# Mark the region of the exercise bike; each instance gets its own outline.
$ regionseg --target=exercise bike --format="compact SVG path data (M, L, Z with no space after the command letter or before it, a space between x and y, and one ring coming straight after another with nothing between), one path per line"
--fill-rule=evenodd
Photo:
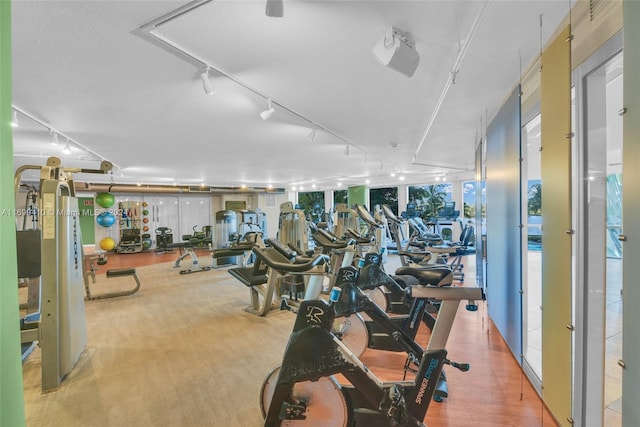
M437 321L432 332L426 349L422 355L414 381L384 382L374 375L331 331L335 315L334 304L319 300L308 300L302 302L280 366L271 371L267 376L260 391L260 404L265 420L264 427L286 426L354 426L365 425L369 427L386 426L424 426L423 421L447 357L446 344L460 301L468 299L467 310L477 310L476 301L485 299L481 288L445 287L419 287L407 288L407 296L418 300L435 298L442 301ZM342 374L352 386L343 386L335 379L334 374Z
M332 331L350 350L355 357L360 357L367 348L398 352L404 352L408 355L404 373L415 372L424 351L415 339L420 324L424 322L432 330L436 320L426 311L431 304L426 300L416 300L409 302L410 308L408 315L391 318L364 292L363 288L374 289L385 283L401 295L405 292L399 285L391 280L380 268L378 264L381 258L378 254L371 253L366 256L368 263L362 271L367 272L363 277L370 280L365 284L359 283L359 271L352 266L341 268L336 276L336 287L342 291L344 300L334 306L335 315ZM294 256L276 240L270 251L254 250L260 262L272 269L286 274L292 272L298 266L292 262ZM438 381L434 400L440 402L449 395L444 372ZM469 369L469 364L446 361L463 372ZM283 297L280 308L296 312ZM313 297L305 299L317 299L319 295ZM429 274L441 273L434 270ZM370 270L379 272L374 275Z

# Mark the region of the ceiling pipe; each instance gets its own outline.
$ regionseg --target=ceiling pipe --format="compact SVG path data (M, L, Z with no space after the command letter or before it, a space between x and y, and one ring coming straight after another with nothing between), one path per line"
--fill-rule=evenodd
M241 193L285 193L283 188L249 187L244 188L238 187L204 187L197 185L192 186L180 185L142 185L98 183L74 182L75 192L100 192L123 193L142 193L149 194L153 193L174 194L218 194Z

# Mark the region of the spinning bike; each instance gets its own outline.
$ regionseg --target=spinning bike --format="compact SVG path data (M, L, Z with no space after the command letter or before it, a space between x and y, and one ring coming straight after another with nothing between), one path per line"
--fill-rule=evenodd
M423 422L447 354L445 347L460 301L468 299L467 310L478 310L475 301L484 299L482 289L457 287L420 287L407 288L408 296L417 299L438 299L442 301L437 321L422 357L414 381L386 382L376 377L331 331L335 314L332 305L322 300L303 301L286 348L281 366L268 374L261 389L260 402L265 418L264 427L281 426L374 426L424 426ZM335 379L334 374L342 374L352 386L343 386Z

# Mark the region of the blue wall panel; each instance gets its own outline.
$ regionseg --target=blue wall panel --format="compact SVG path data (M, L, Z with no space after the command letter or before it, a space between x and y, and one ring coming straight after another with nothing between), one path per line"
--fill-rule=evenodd
M522 312L521 215L520 161L521 133L521 124L520 87L517 87L507 100L487 129L486 168L487 232L487 267L486 284L489 315L518 361L522 351Z

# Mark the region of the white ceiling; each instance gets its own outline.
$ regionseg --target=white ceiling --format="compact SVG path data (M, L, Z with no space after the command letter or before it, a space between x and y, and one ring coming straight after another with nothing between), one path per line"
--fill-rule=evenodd
M14 132L15 165L42 164L49 155L59 155L66 166L96 168L98 158L105 158L117 165L113 176L81 175L79 179L97 182L172 184L206 184L216 186L266 186L328 189L338 185L391 184L402 174L408 183L425 183L445 173L450 180L472 177L475 141L518 80L521 67L526 67L540 50L540 15L544 16L542 38L546 40L569 10L567 1L304 1L284 0L284 18L265 17L265 0L192 2L156 1L13 1L13 105L85 148L66 156L49 143L49 130L19 113L20 126ZM417 70L411 79L381 65L371 52L389 25L410 33L421 59ZM200 75L206 65L213 67L211 81L218 91L213 95L204 94ZM454 84L444 91L461 49L466 51ZM274 100L276 112L265 122L258 114L266 108L266 97ZM306 138L313 127L318 128L314 142Z

